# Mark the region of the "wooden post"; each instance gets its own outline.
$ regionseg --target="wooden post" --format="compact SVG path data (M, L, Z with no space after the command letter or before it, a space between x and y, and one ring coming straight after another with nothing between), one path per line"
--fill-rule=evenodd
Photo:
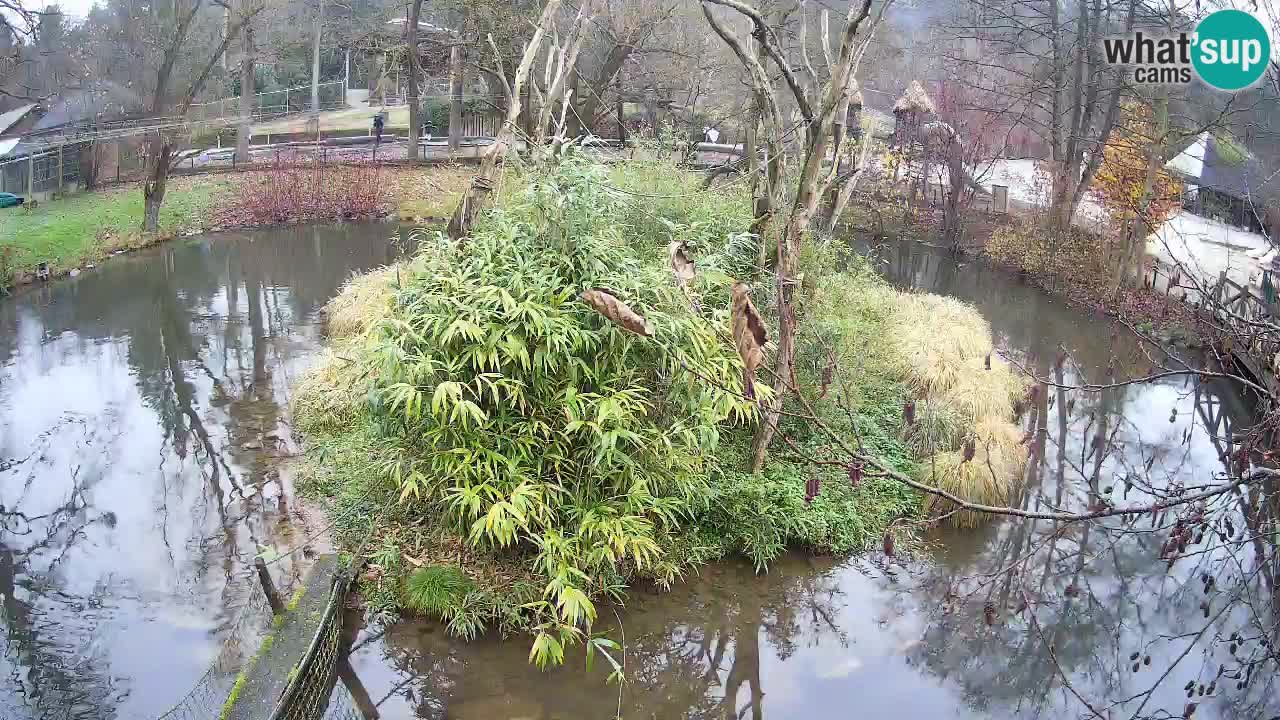
M58 150L58 189L60 197L64 192L64 149L65 145L60 144Z
M34 154L33 152L28 155L27 180L27 201L34 201Z
M459 151L462 133L463 89L464 72L462 47L460 43L455 42L450 49L450 99L449 122L449 150L451 154L455 154Z
M278 614L284 611L285 607L273 582L265 562L263 558L257 557L254 562L258 577L272 610L273 614Z
M534 115L535 109L533 104L531 90L532 80L524 86L524 95L522 111L524 133L526 142L532 142L534 130Z
M624 103L620 95L616 105L615 113L616 115L619 141L625 145L626 139L626 133L624 119Z

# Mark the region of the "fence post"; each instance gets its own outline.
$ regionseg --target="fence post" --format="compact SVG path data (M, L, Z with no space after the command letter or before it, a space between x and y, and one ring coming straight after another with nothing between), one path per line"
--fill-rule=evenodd
M28 154L27 193L27 201L34 201L34 153Z
M266 595L273 614L279 614L284 611L285 607L275 586L270 575L264 559L260 557L256 557L254 563L258 577L263 590Z
M64 149L65 145L60 144L58 148L58 189L60 197L64 192Z
M450 47L450 71L449 148L451 155L459 151L462 134L463 94L463 67L462 46L456 42Z

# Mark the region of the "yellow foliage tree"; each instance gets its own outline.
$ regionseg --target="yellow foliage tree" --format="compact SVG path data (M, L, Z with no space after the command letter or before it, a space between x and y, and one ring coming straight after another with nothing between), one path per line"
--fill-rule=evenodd
M1171 216L1179 207L1182 190L1181 182L1163 168L1162 149L1167 145L1150 106L1136 101L1123 104L1121 121L1105 147L1103 161L1095 177L1094 188L1114 221L1111 226L1125 233L1133 220L1142 217L1146 228L1156 228Z

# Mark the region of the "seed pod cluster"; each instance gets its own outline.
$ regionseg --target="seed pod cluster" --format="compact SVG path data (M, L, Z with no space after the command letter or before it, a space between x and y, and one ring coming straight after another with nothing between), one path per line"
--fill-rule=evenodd
M817 496L821 490L821 480L815 472L809 478L806 483L805 496L804 500L806 505L810 504Z
M862 481L864 468L864 464L860 461L856 461L846 466L851 488L857 488Z

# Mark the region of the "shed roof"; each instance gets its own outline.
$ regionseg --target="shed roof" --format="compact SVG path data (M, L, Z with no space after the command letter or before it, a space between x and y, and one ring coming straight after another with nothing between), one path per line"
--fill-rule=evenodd
M936 107L923 86L918 80L913 80L904 93L893 106L893 113L910 112L918 112L930 115L936 114Z
M25 117L26 115L38 106L34 103L30 103L16 108L0 115L0 134L2 134Z
M1192 183L1241 199L1247 199L1260 193L1267 179L1261 162L1245 148L1229 138L1223 138L1207 131L1193 139L1185 149L1166 164L1167 168L1176 172Z

